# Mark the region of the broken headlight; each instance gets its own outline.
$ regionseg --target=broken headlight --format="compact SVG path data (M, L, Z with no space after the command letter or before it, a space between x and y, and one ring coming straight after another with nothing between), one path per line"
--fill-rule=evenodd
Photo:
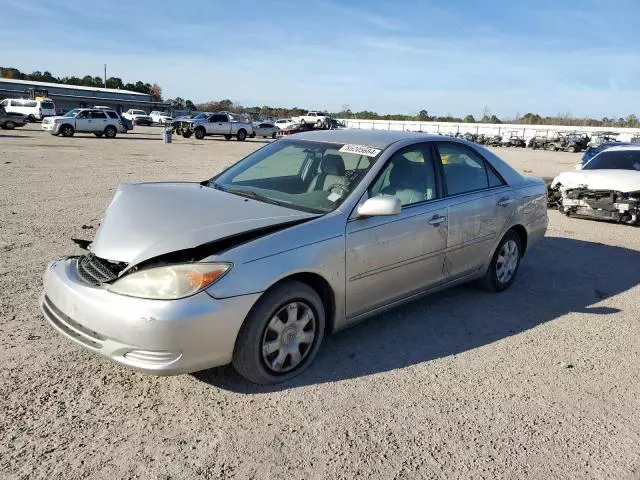
M129 296L148 299L169 300L183 298L194 294L208 287L217 281L231 268L231 264L223 263L189 263L144 269L122 277L113 284L108 290L113 293Z

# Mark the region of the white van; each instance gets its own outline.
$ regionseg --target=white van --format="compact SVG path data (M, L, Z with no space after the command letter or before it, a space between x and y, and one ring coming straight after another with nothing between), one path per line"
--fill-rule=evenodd
M51 99L45 98L37 98L36 100L22 99L5 99L0 102L7 112L11 112L20 113L26 115L29 121L41 120L46 117L56 115L55 103Z

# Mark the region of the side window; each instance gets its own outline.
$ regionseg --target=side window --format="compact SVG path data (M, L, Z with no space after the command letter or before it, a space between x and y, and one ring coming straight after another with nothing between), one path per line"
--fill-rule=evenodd
M438 142L437 146L440 156L448 195L456 195L489 188L489 182L486 169L485 162L480 156L465 146L460 144L442 142Z
M0 105L4 106L8 106L9 104L9 100L5 100L7 99L3 100L4 101L0 102Z
M119 118L116 112L111 111L107 111L106 113L108 116L109 117L113 119L119 119Z
M101 111L91 111L91 118L94 119L105 119L106 117L105 113Z
M486 167L489 184L489 187L496 187L503 186L504 182L498 175L491 166L487 165Z
M89 118L89 111L82 111L78 113L78 115L74 118L79 119L84 119Z
M409 205L437 198L437 192L434 162L426 143L409 147L394 154L380 173L378 177L372 184L369 190L369 197L382 194L393 195L400 199L403 206Z
M228 120L227 116L225 115L219 114L215 114L210 117L210 122L227 122Z

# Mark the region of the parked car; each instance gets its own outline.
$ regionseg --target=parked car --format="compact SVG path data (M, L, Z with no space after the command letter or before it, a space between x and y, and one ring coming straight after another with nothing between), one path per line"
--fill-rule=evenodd
M285 128L294 123L295 123L292 119L288 118L286 119L279 119L274 122L275 126L281 129Z
M297 123L291 123L288 127L281 129L276 132L276 138L279 138L285 136L291 135L297 133L313 130L313 124Z
M152 118L142 110L130 109L121 116L128 119L132 121L136 125L145 125L149 126L153 124Z
M489 150L463 140L404 132L353 130L307 132L272 142L208 180L198 183L183 182L120 184L93 241L80 242L87 252L53 261L45 269L41 306L46 318L58 332L87 349L125 365L152 374L178 374L231 363L242 376L256 383L282 382L300 373L312 362L326 333L338 331L363 319L436 290L476 280L490 291L503 292L514 282L523 255L544 236L547 227L546 186L542 180L521 175Z
M577 170L564 172L555 177L550 186L549 195L549 204L556 205L567 215L573 215L636 225L640 225L640 146L613 146L603 150L583 165L576 165Z
M82 133L92 133L97 137L115 138L118 132L124 133L126 131L117 112L113 110L93 109L75 109L68 112L63 116L58 116L45 118L42 123L42 129L56 136L71 137L77 132Z
M202 139L206 136L211 136L216 135L223 136L229 141L234 135L238 141L244 141L249 136L253 135L253 128L250 123L235 121L231 115L227 113L214 113L200 118L197 117L188 121L181 121L180 126L183 137L188 138L194 135L198 139Z
M276 135L279 130L280 129L271 123L260 123L252 127L254 132L253 137L260 136L265 138L270 137L275 139Z
M317 111L310 111L305 115L297 117L293 117L292 120L298 123L304 123L313 125L318 128L326 128L330 119L329 114Z
M26 115L29 121L32 122L56 115L56 108L54 103L51 99L45 98L38 98L34 100L24 99L5 99L0 102L0 106L4 107L8 113L18 113Z
M156 111L152 111L149 115L154 123L157 123L163 125L172 123L172 116L170 115L166 112Z
M7 130L12 130L18 127L25 126L28 122L27 116L23 114L12 112L8 112L0 105L0 128Z

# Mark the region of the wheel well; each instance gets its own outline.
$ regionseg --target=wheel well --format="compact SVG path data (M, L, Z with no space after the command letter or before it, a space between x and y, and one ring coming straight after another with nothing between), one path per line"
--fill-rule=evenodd
M522 255L523 257L525 253L527 248L527 232L525 228L521 225L518 225L520 224L514 226L509 230L513 230L516 234L518 234L522 248Z
M247 133L246 129L242 128L240 128L237 132L238 135L240 132L244 132L245 134Z
M205 128L201 125L199 126L198 126L193 130L205 130Z
M315 290L321 299L325 309L326 323L326 327L325 331L332 332L334 327L335 307L335 295L329 283L320 275L312 273L298 273L282 279L274 285L274 286L284 281L291 280L295 280L304 283Z

